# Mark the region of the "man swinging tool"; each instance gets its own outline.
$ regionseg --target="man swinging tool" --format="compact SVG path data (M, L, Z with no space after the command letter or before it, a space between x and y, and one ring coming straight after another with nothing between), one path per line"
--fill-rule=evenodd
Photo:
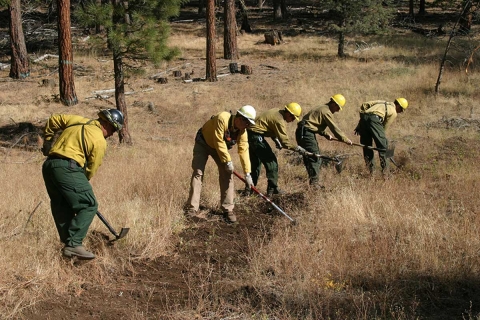
M259 115L255 120L255 124L247 129L249 146L249 153L252 166L252 180L256 187L261 170L262 163L265 166L268 183L267 188L267 197L271 197L275 194L283 193L278 187L278 162L276 157L265 138L268 137L273 139L278 149L284 148L304 154L305 151L302 147L294 146L290 141L286 132L286 124L298 119L301 114L301 106L297 103L292 102L288 104L282 109L275 108L267 111ZM251 190L248 186L245 191L248 195Z
M237 219L233 211L234 207L234 181L233 177L234 169L233 163L229 151L236 143L238 146L238 152L240 160L245 176L245 180L249 185L253 185L252 179L250 174L251 168L248 152L249 147L247 137L246 128L254 124L256 113L255 109L249 105L245 105L239 109L234 116L229 112L221 112L213 116L198 130L193 151L192 167L193 171L191 178L190 190L186 208L186 213L187 217L192 218L198 215L203 178L206 165L209 156L213 158L218 167L221 199L220 198L221 206L226 222L235 223Z
M373 174L374 170L374 151L372 147L373 140L378 150L382 172L382 173L386 174L388 170L388 165L386 153L388 148L388 143L385 132L394 121L396 118L398 113L402 113L408 106L408 101L404 98L398 98L393 102L388 102L379 100L366 102L361 105L359 113L360 113L360 119L357 126L354 131L355 135L360 135L360 143L364 145L363 149L363 153L366 165L370 173Z
M121 129L124 123L124 116L119 110L113 109L99 111L97 120L92 120L76 115L59 114L51 116L48 120L44 129L44 141L42 151L47 158L42 167L42 172L45 185L51 201L51 210L60 239L64 244L63 255L69 257L77 257L81 259L91 259L96 258L94 254L86 250L82 244L91 223L97 212L98 204L91 185L89 181L97 171L102 162L107 146L106 139ZM57 140L53 143L53 137L59 130L63 131Z
M316 154L321 154L315 135L318 134L332 141L332 137L326 130L328 127L335 137L339 140L348 144L352 144L351 140L338 128L334 121L333 114L342 110L345 105L346 101L344 96L340 94L335 94L330 99L328 103L319 107L312 109L311 111L304 115L303 119L298 123L296 131L296 139L297 143L311 153ZM319 174L322 162L322 158L320 157L304 155L303 159L309 178L309 184L314 188L322 187L319 182Z

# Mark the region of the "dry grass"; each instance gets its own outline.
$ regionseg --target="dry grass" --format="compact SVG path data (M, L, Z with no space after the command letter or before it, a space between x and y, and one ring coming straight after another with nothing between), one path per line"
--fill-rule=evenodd
M204 39L177 31L170 42L183 49L183 59L158 68L148 67L147 76L129 80L129 87L134 91L153 85L154 92L128 97L130 124L134 147L119 146L113 137L103 164L92 183L102 212L116 228L127 225L131 230L128 237L108 250L100 239L106 228L95 218L86 242L98 255L96 262L80 268L74 267L60 257L60 249L41 175L42 155L2 148L0 178L3 183L0 231L1 255L0 302L2 318L15 318L22 309L54 293L80 294L85 281L106 283L116 271L131 268L131 261L167 255L172 245L171 236L184 228L182 207L188 195L191 153L195 131L211 115L222 110L233 110L250 103L260 112L293 101L299 102L306 111L327 101L332 94L341 93L347 97L347 108L336 116L339 126L351 135L358 119L357 106L365 100L406 97L411 105L407 112L399 116L388 135L399 142L396 153L404 165L388 180L365 177L360 149L319 139L321 149L330 153L352 153L342 174L337 176L331 167L322 170L326 191L308 192L305 207L296 207L289 213L301 222L292 229L280 221L271 241L257 248L246 273L238 275L255 289L256 300L263 301L257 314L286 319L316 319L329 318L370 319L375 318L414 319L422 298L431 294L431 301L422 301L427 309L438 302L433 283L447 292L456 291L455 282L465 286L478 282L479 245L478 192L478 128L458 129L431 125L446 117L477 118L480 113L474 102L480 76L473 72L468 79L459 71L448 69L441 86L446 94L436 98L432 93L438 70L437 62L418 61L419 57L440 56L443 42L435 46L417 41L409 47L394 47L389 39L375 40L380 46L355 54L353 44L348 48L356 59L336 60L334 41L323 37L288 37L285 44L277 47L261 45L258 36L246 35L238 38L242 56L239 61L254 66L255 73L248 79L242 76L228 76L215 83L182 84L176 81L162 87L148 79L149 75L176 67L200 77L204 69ZM67 109L48 100L59 89L39 87L36 82L47 74L39 65L34 67L31 82L0 82L0 125L26 121L40 125L51 113L62 112L94 117L99 107L108 107L108 103L84 101L95 90L113 88L111 62L100 62L88 55L74 58L95 74L76 78L76 89L81 104ZM306 185L305 168L294 164L285 151L279 154L282 187L290 192L303 191ZM208 163L203 200L210 206L216 206L219 198L214 164ZM252 296L240 298L238 307L253 308ZM157 109L153 114L135 102L154 102ZM204 301L196 310L221 307ZM259 64L277 66L277 71L263 70ZM230 62L219 59L216 67L225 67ZM27 226L26 222L36 205L41 202ZM9 74L4 70L0 74L3 79ZM292 137L295 128L292 124L289 128Z

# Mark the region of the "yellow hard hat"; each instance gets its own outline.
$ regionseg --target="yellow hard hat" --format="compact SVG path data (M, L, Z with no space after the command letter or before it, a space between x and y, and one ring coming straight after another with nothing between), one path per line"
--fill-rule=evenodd
M341 94L336 94L332 96L331 99L332 100L339 106L340 110L343 110L343 106L345 105L346 101L345 97Z
M403 108L401 109L406 109L408 106L408 101L404 98L397 98L395 101Z
M293 115L294 115L297 121L299 120L299 116L300 116L302 111L301 106L297 103L293 102L288 104L285 106L285 109Z

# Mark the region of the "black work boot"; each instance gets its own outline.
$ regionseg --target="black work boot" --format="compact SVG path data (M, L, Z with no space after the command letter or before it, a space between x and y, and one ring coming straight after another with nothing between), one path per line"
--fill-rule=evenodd
M280 195L285 194L285 192L279 188L277 187L273 188L269 188L267 191L267 197L271 198L274 195L278 195L276 194Z

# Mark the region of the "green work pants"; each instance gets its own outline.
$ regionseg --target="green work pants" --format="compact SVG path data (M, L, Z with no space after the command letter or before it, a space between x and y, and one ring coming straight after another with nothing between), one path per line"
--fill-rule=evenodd
M306 128L299 122L295 133L296 139L297 144L302 147L309 152L316 154L320 154L320 150L314 133ZM317 157L303 156L303 160L309 179L309 183L312 185L319 183L319 174L322 163L322 159Z
M374 114L360 114L360 120L358 130L360 134L360 143L366 146L372 146L373 140L376 147L384 150L378 152L380 160L380 164L384 173L388 168L388 164L387 160L385 156L388 145L388 141L386 137L382 119ZM374 150L373 150L364 146L363 151L365 162L370 171L373 172L374 168Z
M256 186L261 172L261 164L265 166L267 181L267 193L278 189L278 161L272 149L266 141L264 136L247 130L249 146L249 154L252 170L251 174L254 185Z
M62 159L48 159L43 163L42 172L46 188L51 201L51 210L60 239L66 246L76 247L81 245L87 233L89 227L98 209L98 203L96 199L91 186L84 173L84 170L75 163L70 160Z

